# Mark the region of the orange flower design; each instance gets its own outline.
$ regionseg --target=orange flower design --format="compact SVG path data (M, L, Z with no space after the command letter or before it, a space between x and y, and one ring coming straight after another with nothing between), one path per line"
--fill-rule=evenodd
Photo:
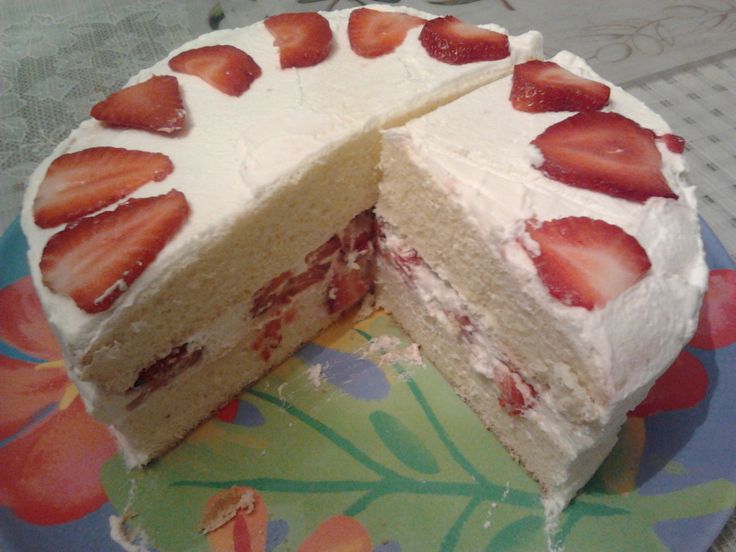
M228 490L218 492L210 498L205 506L205 518L212 519L222 516L230 519L206 535L211 552L265 552L268 528L268 513L264 502L260 494L254 490L243 487L234 487ZM297 552L371 552L372 544L370 536L364 526L352 516L336 515L325 520L312 532L307 537L297 549ZM241 496L246 498L247 507L233 506Z
M107 501L99 476L100 468L116 451L115 442L105 427L92 419L86 412L75 387L67 378L59 347L45 318L29 276L0 290L0 339L6 344L30 357L45 360L38 362L30 362L0 355L0 446L0 505L7 507L18 517L27 522L42 525L60 524L78 519L96 510Z

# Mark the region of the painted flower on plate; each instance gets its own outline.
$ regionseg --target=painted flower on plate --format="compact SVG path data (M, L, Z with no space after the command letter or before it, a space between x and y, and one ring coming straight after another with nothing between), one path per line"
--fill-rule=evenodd
M105 427L92 419L86 412L75 387L67 378L59 347L46 321L29 276L25 277L0 290L0 337L8 354L0 354L0 447L0 505L7 507L20 519L37 525L53 525L74 521L94 511L108 501L99 478L100 467L117 451L114 441Z
M228 519L218 527L207 533L207 541L212 552L268 552L286 536L281 523L268 521L268 512L263 498L257 491L244 487L234 487L212 495L205 506L205 519ZM335 515L320 523L297 548L297 552L372 552L371 538L366 529L356 518L344 515Z

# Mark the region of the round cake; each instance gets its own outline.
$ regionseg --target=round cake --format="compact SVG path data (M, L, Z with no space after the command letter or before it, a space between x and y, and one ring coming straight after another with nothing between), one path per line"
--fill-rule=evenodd
M328 13L281 14L242 29L213 32L187 43L91 108L91 115L32 174L22 213L32 275L42 303L64 350L67 366L90 413L111 426L130 466L142 465L171 448L206 417L376 289L378 304L390 309L466 401L539 482L553 509L563 508L609 452L627 410L637 404L693 333L706 277L692 187L686 182L680 141L659 117L568 53L542 63L541 36L534 30L514 38L497 25L474 25L405 8L374 6ZM534 443L544 443L548 462L535 460Z

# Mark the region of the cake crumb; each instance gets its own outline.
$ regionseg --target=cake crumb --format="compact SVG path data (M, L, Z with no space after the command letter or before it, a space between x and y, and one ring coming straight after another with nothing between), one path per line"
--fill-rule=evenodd
M322 381L322 374L324 369L322 364L316 364L309 367L307 373L309 380L315 388L320 388Z
M233 487L228 490L216 495L207 504L200 523L200 531L203 535L209 533L217 529L233 519L238 512L242 511L247 515L251 514L255 507L255 495L251 489L244 490Z
M287 382L283 382L277 387L277 391L279 399L283 402L286 402L287 400L283 393L284 388L289 384Z
M127 552L150 552L145 535L139 528L131 529L127 526L127 521L137 514L131 514L127 509L122 516L110 515L108 520L110 531L110 538Z
M113 515L108 516L108 523L110 530L110 538L127 552L150 552L146 534L141 528L131 528L127 525L129 520L139 515L133 509L133 504L137 490L137 479L130 479L130 486L126 503L121 516Z
M494 501L490 503L490 507L487 511L487 517L483 525L483 529L488 529L492 526L492 521L493 511L499 506L499 502ZM505 487L504 491L499 501L503 503L508 496L510 492L510 481L507 481Z
M390 336L378 336L370 340L363 348L366 354L361 355L365 358L368 354L379 354L378 365L382 367L386 365L394 364L398 364L414 366L422 366L423 364L418 344L413 343L402 348L402 342L398 337Z

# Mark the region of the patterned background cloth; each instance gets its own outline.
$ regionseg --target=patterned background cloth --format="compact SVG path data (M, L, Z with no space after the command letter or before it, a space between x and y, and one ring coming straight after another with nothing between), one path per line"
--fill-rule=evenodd
M395 2L440 14L453 14L470 22L497 22L515 34L533 28L543 32L547 56L565 48L585 57L600 74L625 88L658 111L686 141L692 181L697 184L700 213L731 255L736 260L736 23L736 0L682 0L681 5L665 0L601 0L597 2L561 0L544 7L530 0L410 0ZM0 9L0 233L18 216L27 177L36 165L88 115L90 107L141 69L152 64L181 43L210 30L209 15L218 0L1 0ZM348 8L363 2L343 0L220 0L224 16L220 28L241 27L277 12ZM713 546L713 551L736 551L736 516Z

